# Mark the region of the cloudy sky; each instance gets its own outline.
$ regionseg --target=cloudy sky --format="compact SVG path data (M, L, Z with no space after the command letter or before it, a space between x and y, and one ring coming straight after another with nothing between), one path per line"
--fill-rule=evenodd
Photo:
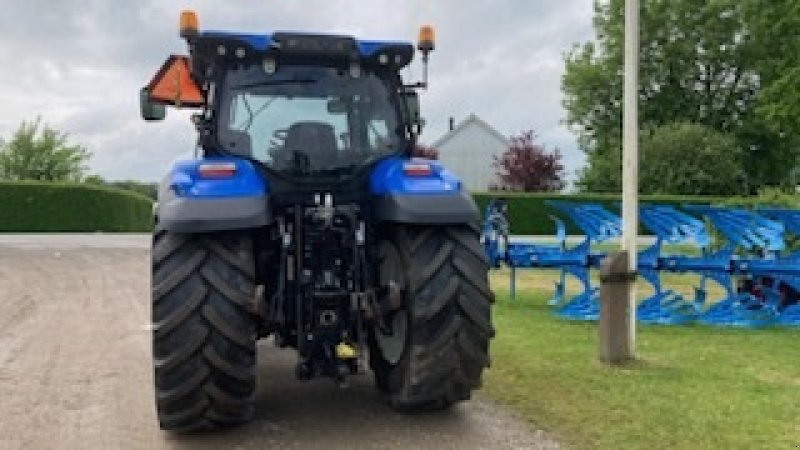
M591 39L592 0L237 0L216 1L128 0L4 0L0 20L0 136L7 138L21 121L41 116L46 122L69 133L72 141L86 146L93 154L89 171L110 179L159 180L174 159L191 151L195 142L186 111L170 110L164 123L144 123L138 116L138 92L170 53L186 53L185 45L176 33L179 10L190 7L198 12L201 29L223 29L247 31L300 30L349 33L358 37L415 40L418 26L429 22L437 31L437 49L431 57L429 91L422 96L424 114L428 122L422 141L431 143L446 130L449 116L460 120L474 112L507 136L532 127L538 132L540 142L562 150L570 174L584 163L573 136L561 123L564 117L559 86L563 67L563 54L575 43ZM420 74L420 66L414 63L404 76L415 80Z

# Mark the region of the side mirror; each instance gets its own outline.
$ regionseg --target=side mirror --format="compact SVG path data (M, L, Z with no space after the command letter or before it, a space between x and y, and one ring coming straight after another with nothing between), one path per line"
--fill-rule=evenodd
M140 113L142 118L146 121L158 121L163 120L166 116L166 105L156 103L151 100L148 89L145 87L140 90Z
M417 92L411 91L402 93L409 116L409 120L416 134L420 134L425 122L420 116L420 107L419 98Z

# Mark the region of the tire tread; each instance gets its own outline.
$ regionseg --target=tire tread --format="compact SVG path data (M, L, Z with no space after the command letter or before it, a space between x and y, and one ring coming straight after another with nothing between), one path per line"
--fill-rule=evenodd
M480 387L482 370L489 365L489 341L494 333L491 323L491 304L493 296L488 284L488 266L478 239L477 228L466 224L462 226L421 226L396 225L389 236L399 253L407 274L407 295L412 323L409 340L410 346L398 364L393 366L384 361L373 364L379 387L388 392L390 404L398 410L411 412L441 409L470 397L472 390Z
M178 432L188 432L247 422L253 415L256 383L255 368L256 322L250 311L255 293L254 275L255 271L251 239L244 233L211 233L200 235L184 235L159 230L154 237L152 258L153 266L153 356L157 413L162 429Z

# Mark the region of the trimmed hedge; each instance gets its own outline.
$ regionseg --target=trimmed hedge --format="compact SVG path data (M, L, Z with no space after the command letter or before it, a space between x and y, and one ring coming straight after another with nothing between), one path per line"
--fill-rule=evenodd
M604 205L613 212L619 212L620 195L611 194L576 194L566 195L554 193L524 193L493 192L489 193L476 193L472 194L482 214L486 205L491 198L504 197L508 204L511 228L510 233L521 235L554 235L556 226L550 216L558 217L565 221L568 234L583 234L568 219L545 204L546 200L558 200L582 203L598 203ZM717 204L727 199L719 197L651 195L652 196L640 196L640 201L644 203L656 203L673 205L679 207L684 204Z
M146 232L152 229L152 201L144 196L127 191L84 184L70 183L35 182L0 182L0 232Z
M152 200L134 192L87 184L37 182L0 182L0 232L149 232L152 228ZM552 235L556 228L549 216L563 217L544 203L548 200L600 203L615 212L619 210L620 196L612 194L581 194L565 195L549 193L521 193L494 192L472 194L482 213L490 198L503 197L508 201L512 234ZM731 197L669 196L640 196L642 202L668 204L679 206L685 204L717 204L731 201ZM567 233L572 234L582 234L567 218Z

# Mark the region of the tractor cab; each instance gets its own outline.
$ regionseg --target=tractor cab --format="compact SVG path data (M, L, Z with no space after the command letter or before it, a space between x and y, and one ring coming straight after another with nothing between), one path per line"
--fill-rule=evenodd
M397 88L390 76L362 69L351 70L315 65L285 65L268 74L261 65L227 71L221 86L213 127L215 149L223 153L251 158L275 172L296 177L328 177L347 176L381 157L406 151L411 138L406 125L406 110L398 100Z
M346 36L281 32L262 34L248 34L198 30L196 16L186 11L181 18L181 35L189 46L189 57L171 56L141 94L143 116L147 121L164 118L164 105L200 108L194 119L199 132L199 142L205 156L230 156L248 159L273 175L300 182L332 183L356 176L377 161L388 156L409 154L421 126L416 88L425 87L426 82L404 85L398 72L412 61L414 49L411 43L386 41L365 41ZM425 64L433 46L433 30L423 26L418 47L423 52Z

